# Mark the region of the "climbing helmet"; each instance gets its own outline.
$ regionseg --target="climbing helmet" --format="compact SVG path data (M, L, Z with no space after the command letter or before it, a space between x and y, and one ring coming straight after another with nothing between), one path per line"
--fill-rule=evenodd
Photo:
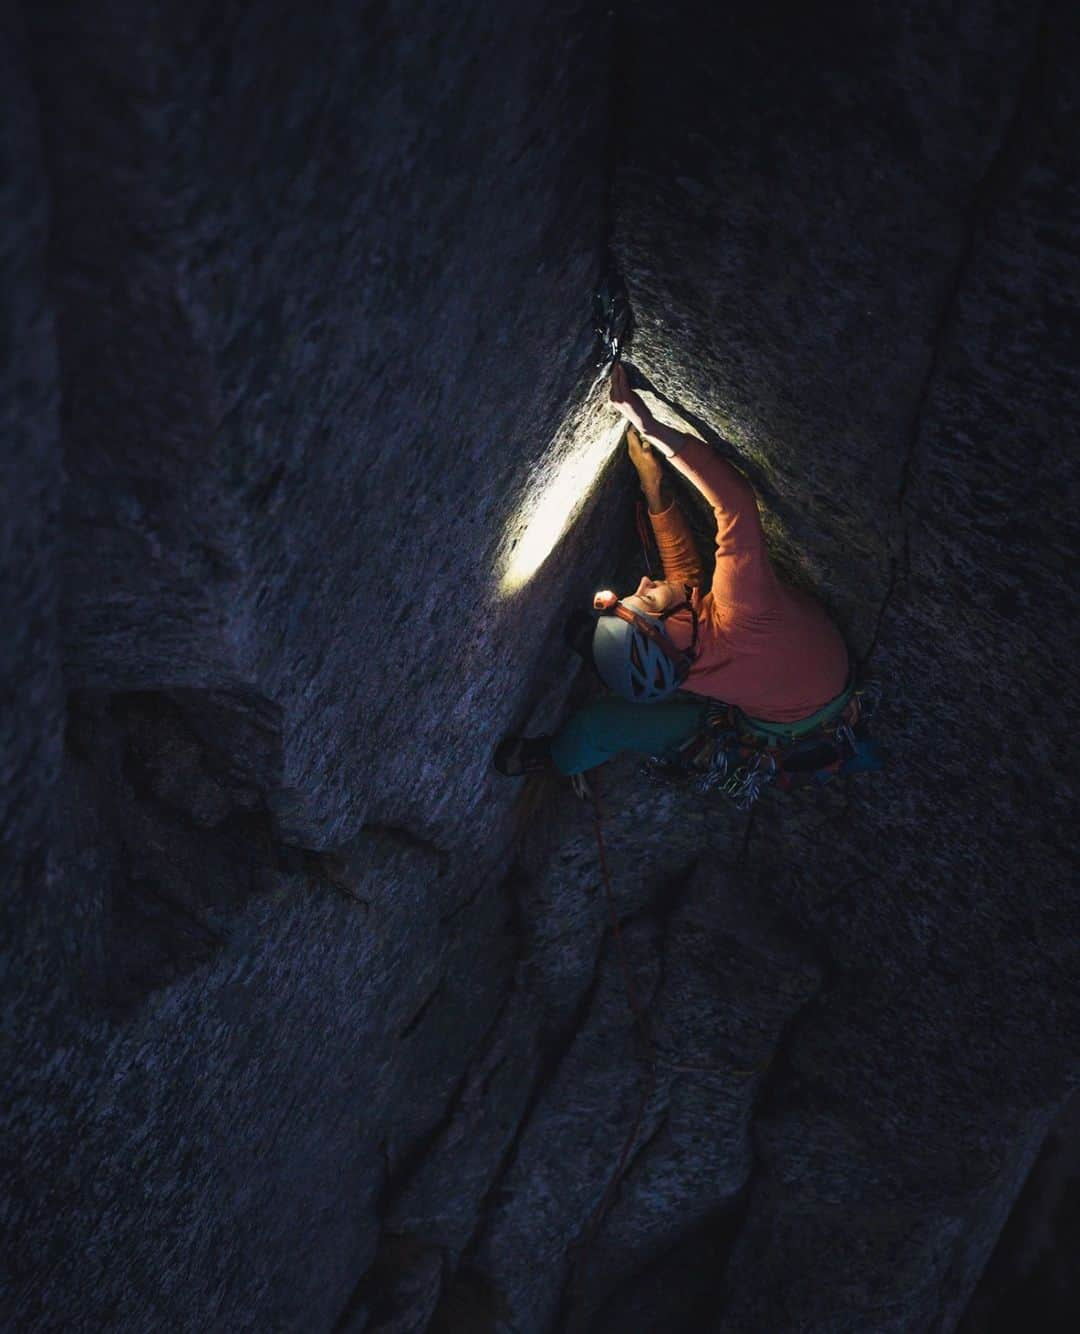
M685 601L672 606L659 615L649 615L629 609L613 593L603 592L596 595L593 608L597 618L591 645L593 663L602 680L618 694L636 703L651 703L664 699L678 689L687 676L692 665L697 636L697 618L694 616L694 640L688 653L674 644L664 623L668 617L691 604Z

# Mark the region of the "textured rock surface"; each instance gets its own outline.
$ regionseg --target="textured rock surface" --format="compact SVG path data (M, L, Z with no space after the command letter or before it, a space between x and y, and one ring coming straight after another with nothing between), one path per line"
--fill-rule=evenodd
M46 120L66 413L68 563L65 659L69 684L95 689L256 688L281 707L289 817L307 839L342 839L368 818L452 836L459 793L449 794L443 768L414 764L408 809L402 809L401 754L413 751L415 714L401 705L401 663L379 643L424 642L425 652L408 654L410 688L470 773L487 749L474 724L478 701L507 696L511 607L494 595L493 578L508 521L590 368L589 298L599 256L607 100L597 28L586 12L466 15L441 4L324 7L311 16L272 2L227 12L167 4L140 18L118 5L59 5L35 21L35 61ZM545 619L518 625L517 645L539 645ZM478 581L470 599L457 589L470 574Z
M0 207L4 221L0 237L0 426L4 504L0 517L0 566L3 570L3 635L0 644L0 670L4 705L0 723L0 865L6 877L27 853L46 810L59 765L63 707L58 626L58 560L61 459L58 416L58 374L52 309L47 297L46 248L48 208L38 106L31 84L26 36L16 14L6 23L0 55L0 72L5 90L3 120L0 124Z
M1075 545L1075 303L1080 286L1076 19L1065 5L971 4L952 15L882 5L665 7L471 8L427 4L184 6L54 2L12 15L5 54L2 292L5 457L4 892L3 1322L19 1329L311 1329L355 1332L944 1331L955 1327L1077 1072L1079 916L1066 867L1075 774L1062 743ZM609 922L590 811L562 788L529 800L488 771L490 747L509 726L550 727L583 692L555 632L570 601L636 566L625 465L608 471L542 573L511 596L498 587L524 503L578 445L606 429L588 317L608 235L635 305L634 363L674 413L739 462L759 488L772 548L789 576L817 588L884 682L887 773L736 813L618 760L600 776L607 854L629 970L656 1049L652 1089ZM642 1120L617 1190L609 1189L639 1108ZM991 1282L971 1318L996 1319ZM1072 1162L1066 1116L1054 1152Z
M1029 1321L1047 1329L1071 1329L1080 1305L1080 1279L1074 1262L1080 1229L1080 1097L1074 1093L1054 1123L959 1328L962 1334L1003 1334Z
M888 780L855 785L848 808L830 822L798 804L765 803L755 824L749 860L768 876L769 894L817 945L827 965L822 996L801 1015L755 1121L760 1168L729 1266L728 1300L717 1329L947 1329L957 1319L1052 1112L1076 1078L1077 914L1065 860L1071 771L1047 771L1061 723L1062 663L1069 658L1069 550L1075 548L1075 476L1066 452L1078 387L1062 293L1077 291L1074 62L1078 28L1067 7L997 9L932 34L886 6L852 9L837 23L764 6L753 17L688 33L643 10L636 47L648 56L654 97L635 102L621 157L620 252L640 325L635 353L656 388L729 439L760 480L779 545L797 566L807 545L825 569L810 565L858 648L866 650L880 621L875 664L890 697L883 731L893 752ZM682 139L649 109L678 101ZM942 73L943 49L963 76L964 97ZM722 50L725 78L707 77Z
M530 669L576 584L594 579L606 547L580 527L568 542L577 557L513 600L498 594L498 567L530 483L568 449L575 413L592 429L590 296L600 266L608 102L601 22L586 10L462 13L452 5L216 6L26 5L5 46L4 300L5 587L13 598L5 641L5 1071L5 1122L3 1323L26 1328L330 1328L378 1251L380 1191L422 1151L504 1003L517 950L505 877L513 790L495 790L486 764L497 731L545 696ZM64 553L53 538L61 495L56 364L63 388ZM65 776L59 782L61 658L69 696ZM62 637L53 602L63 586Z

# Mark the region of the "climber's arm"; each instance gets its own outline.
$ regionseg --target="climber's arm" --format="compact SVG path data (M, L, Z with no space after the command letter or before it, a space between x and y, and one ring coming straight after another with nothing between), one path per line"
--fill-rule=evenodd
M679 434L679 450L670 456L671 465L693 485L712 507L717 521L717 554L731 554L740 547L759 544L763 534L754 490L744 476L712 449L696 438L687 434Z
M718 454L695 437L656 421L638 394L631 389L625 369L617 364L612 370L610 396L612 404L631 422L643 438L685 476L713 507L717 525L717 560L711 589L718 601L762 609L771 599L774 577L767 557L755 495L748 481ZM650 448L656 470L661 466Z
M672 583L701 587L704 575L702 563L687 522L677 504L673 501L665 484L663 467L656 453L631 425L627 433L628 453L637 472L648 507L650 520L666 580Z
M646 417L640 433L646 444L638 444L639 454L652 457L657 476L653 493L643 484L652 517L667 507L661 488L661 471L656 452L662 454L703 496L713 509L717 522L717 555L733 554L737 548L758 544L761 539L761 525L755 495L749 483L734 467L694 436L680 432ZM631 430L628 438L633 441L635 433ZM636 453L631 442L631 458ZM643 471L634 460L640 475Z
M643 436L667 458L672 459L682 451L687 442L696 438L661 423L651 416L647 416L641 429Z
M678 452L669 461L700 492L713 508L717 526L716 561L711 589L717 604L738 605L751 614L762 614L772 606L776 593L775 576L768 558L755 494L750 484L734 467L701 441L689 435L682 435Z
M641 435L657 446L662 454L670 458L681 449L686 437L681 433L663 425L654 418L636 391L631 389L625 368L617 362L612 368L609 393L611 403ZM656 475L660 475L659 464Z

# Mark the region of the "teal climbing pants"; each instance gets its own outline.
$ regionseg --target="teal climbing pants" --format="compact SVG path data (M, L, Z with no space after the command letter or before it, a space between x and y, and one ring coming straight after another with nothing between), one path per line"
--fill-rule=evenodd
M709 702L698 696L677 694L670 699L651 704L636 704L615 695L605 695L593 699L576 712L551 740L551 755L558 770L565 775L575 774L594 767L626 751L661 757L672 753L700 729Z

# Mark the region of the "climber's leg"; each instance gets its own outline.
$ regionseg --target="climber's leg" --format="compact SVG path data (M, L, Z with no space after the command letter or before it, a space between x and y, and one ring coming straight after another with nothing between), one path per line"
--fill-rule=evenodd
M625 751L660 756L668 755L697 732L703 722L707 703L700 698L682 695L652 704L637 704L613 695L596 697L576 712L551 740L550 753L557 770L567 775L583 772Z

